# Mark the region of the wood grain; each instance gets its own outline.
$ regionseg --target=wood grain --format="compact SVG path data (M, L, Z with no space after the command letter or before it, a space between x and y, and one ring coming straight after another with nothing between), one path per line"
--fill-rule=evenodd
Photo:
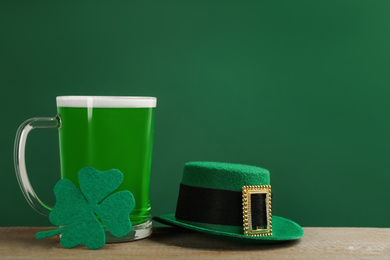
M250 245L240 244L198 233L175 228L162 227L154 229L153 235L149 238L133 242L107 244L99 250L90 250L83 246L70 249L63 248L59 243L59 239L54 237L41 240L35 239L35 232L51 229L50 228L34 227L0 227L0 259L244 259L250 259L254 258L261 259L390 259L390 228L304 228L305 234L303 238L298 241L267 245Z

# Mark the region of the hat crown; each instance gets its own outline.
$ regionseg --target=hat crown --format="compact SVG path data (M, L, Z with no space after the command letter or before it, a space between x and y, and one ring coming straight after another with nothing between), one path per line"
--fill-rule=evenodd
M251 185L270 185L270 175L268 170L258 167L239 164L215 162L190 162L185 164L182 182L183 184L190 186L225 190L242 191L242 186Z

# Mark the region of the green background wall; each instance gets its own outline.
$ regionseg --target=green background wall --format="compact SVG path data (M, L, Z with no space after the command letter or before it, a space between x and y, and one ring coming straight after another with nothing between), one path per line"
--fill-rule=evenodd
M46 0L1 0L0 5L0 83L1 91L0 166L0 226L29 226L50 225L47 220L30 209L19 190L13 168L13 140L17 128L25 119L36 116L52 116L56 114L55 97L59 95L146 95L158 97L151 189L151 202L154 215L174 212L184 162L198 160L223 161L260 166L270 170L274 196L274 213L293 219L304 226L367 226L390 227L390 166L390 101L390 1L359 0L229 1L181 1L84 0L72 1ZM52 129L34 130L29 137L27 149L27 166L34 186L39 196L50 204L54 203L52 189L60 175L57 131Z

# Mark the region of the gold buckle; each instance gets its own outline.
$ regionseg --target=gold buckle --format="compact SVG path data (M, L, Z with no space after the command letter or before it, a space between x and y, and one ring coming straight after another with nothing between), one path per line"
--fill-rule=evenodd
M243 223L244 235L251 236L272 236L272 221L271 198L271 185L255 185L253 186L242 186L242 194L243 216ZM251 198L251 194L266 194L266 204L267 224L266 226L258 227L252 227L252 221Z

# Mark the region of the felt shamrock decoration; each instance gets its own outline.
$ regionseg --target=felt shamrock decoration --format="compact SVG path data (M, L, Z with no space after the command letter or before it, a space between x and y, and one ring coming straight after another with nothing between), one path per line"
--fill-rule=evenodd
M76 187L74 183L67 179L62 179L55 185L54 190L56 198L56 203L50 214L49 219L52 224L61 227L55 230L46 231L37 233L36 236L39 239L62 234L60 244L67 248L75 247L76 245L83 244L91 249L97 249L103 247L106 241L105 232L101 222L102 222L111 234L118 237L124 236L131 231L132 226L129 215L135 205L134 197L130 191L125 190L110 194L119 187L123 180L123 175L119 170L113 169L102 172L90 167L85 167L78 172L78 180L81 191Z

